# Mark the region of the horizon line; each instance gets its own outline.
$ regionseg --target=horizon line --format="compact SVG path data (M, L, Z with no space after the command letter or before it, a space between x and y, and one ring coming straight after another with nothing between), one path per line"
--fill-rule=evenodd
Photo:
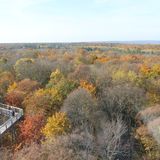
M78 43L130 43L137 44L135 43L150 44L155 44L153 43L158 44L160 44L160 40L112 40L110 41L61 41L57 42L59 41L55 42L57 41L53 42L46 42L48 41L40 42L0 42L0 44L50 44L48 43L52 44L56 44L58 43L60 44L64 44L62 43L66 44L69 43L67 44Z

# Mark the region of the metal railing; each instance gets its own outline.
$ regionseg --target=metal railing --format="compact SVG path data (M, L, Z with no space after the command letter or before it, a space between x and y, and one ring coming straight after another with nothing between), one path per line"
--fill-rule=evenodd
M4 104L0 103L0 112L2 115L6 115L9 116L9 119L1 125L0 126L0 134L2 134L14 124L23 116L23 109L17 107L11 106ZM14 115L12 114L13 112L14 109Z

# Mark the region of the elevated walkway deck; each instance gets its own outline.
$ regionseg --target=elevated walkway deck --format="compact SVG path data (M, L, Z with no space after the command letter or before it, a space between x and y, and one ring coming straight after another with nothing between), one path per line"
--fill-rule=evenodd
M16 123L23 115L23 109L12 106L11 106L4 104L0 103L0 116L5 115L7 115L9 117L7 121L6 121L1 125L0 126L0 135L1 135ZM14 115L13 113L14 111Z

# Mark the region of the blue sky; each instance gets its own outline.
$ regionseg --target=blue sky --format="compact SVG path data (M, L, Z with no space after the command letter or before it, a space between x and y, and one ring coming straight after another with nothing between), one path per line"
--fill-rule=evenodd
M113 41L138 40L160 40L160 0L0 0L0 42L68 42L91 41Z

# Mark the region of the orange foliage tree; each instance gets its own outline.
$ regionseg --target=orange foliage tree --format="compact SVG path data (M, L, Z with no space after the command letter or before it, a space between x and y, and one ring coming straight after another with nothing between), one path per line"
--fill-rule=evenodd
M144 57L140 55L123 55L120 57L120 61L129 62L134 62L141 61Z
M16 91L14 90L18 91L21 91L26 93L27 94L30 92L32 92L38 89L39 89L40 86L38 82L36 81L34 81L29 79L25 79L17 83L15 82L11 85L10 85L8 89L8 93L12 91Z
M20 91L13 91L9 93L5 96L5 103L7 103L9 105L20 107L22 104L23 100L25 96L24 92Z
M22 142L27 143L36 142L40 142L40 140L41 140L43 136L41 132L41 129L44 125L44 118L43 116L38 114L39 115L30 116L26 116L24 121L19 125L20 131L20 138Z
M105 63L109 61L111 59L107 57L98 57L96 60L96 62Z
M96 91L96 87L92 84L87 82L88 81L82 80L81 79L80 84L81 88L83 88L90 92L91 94L95 95Z
M24 99L27 95L28 94L39 88L39 84L35 81L29 80L30 79L25 79L17 83L15 82L8 87L8 92L5 97L5 102L10 105L17 106L21 106Z
M152 66L150 66L146 64L142 64L140 67L140 73L147 78L154 78L160 76L160 64L155 64Z

